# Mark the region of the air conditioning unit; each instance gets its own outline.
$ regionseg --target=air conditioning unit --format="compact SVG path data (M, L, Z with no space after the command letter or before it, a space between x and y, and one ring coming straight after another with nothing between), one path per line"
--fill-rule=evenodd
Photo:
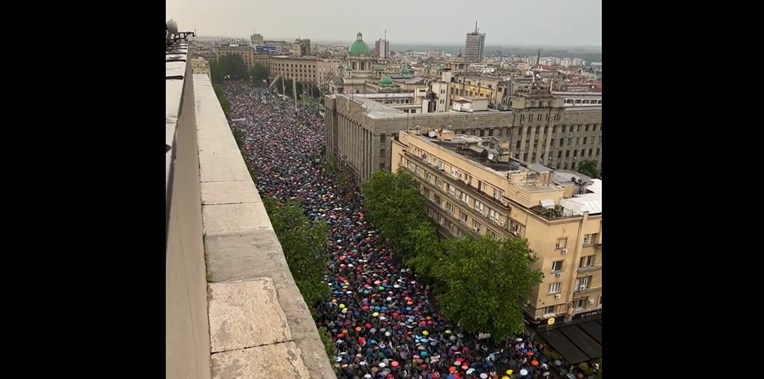
M554 298L559 299L561 296L561 294L555 294Z
M562 249L561 250L561 254L565 255L566 254L568 253L568 249L566 248Z
M556 272L555 275L556 278L560 278L562 274L560 272Z

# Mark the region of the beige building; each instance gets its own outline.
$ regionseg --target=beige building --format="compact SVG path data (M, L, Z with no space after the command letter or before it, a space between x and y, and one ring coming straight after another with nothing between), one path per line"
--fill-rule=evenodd
M205 58L201 57L196 57L191 60L192 74L205 74L210 76L210 71L209 62Z
M278 76L282 76L283 78L290 79L303 83L317 83L317 62L316 58L308 58L285 56L272 56L269 60L269 82L274 80Z
M545 274L544 281L535 288L524 310L529 319L536 322L556 317L568 320L599 314L602 304L601 242L602 238L602 182L571 171L557 171L539 164L528 164L511 158L509 143L501 139L460 135L442 129L430 130L427 136L421 134L422 130L415 132L400 132L397 139L392 141L391 170L406 170L417 179L422 193L428 201L427 212L440 226L440 232L447 237L488 235L495 238L515 236L526 239L538 258L534 266Z
M458 134L466 134L478 137L496 137L509 142L509 153L512 158L526 162L543 164L556 169L576 170L577 163L583 160L595 160L599 169L601 164L602 109L600 104L577 107L564 107L565 98L552 95L548 89L533 86L520 89L511 99L511 111L486 110L469 113L453 111L451 106L440 111L431 112L433 100L440 108L442 98L430 98L423 107L428 113L407 113L376 101L351 94L332 94L325 97L326 123L326 152L329 158L347 163L356 175L356 180L363 182L379 169L387 169L390 158L390 141L399 131L418 126L423 130L442 128L453 130ZM443 96L443 94L431 92L430 96ZM430 87L439 91L441 87Z
M216 58L219 59L224 56L229 55L237 55L241 56L244 62L248 69L250 69L254 66L255 60L254 55L255 57L254 49L250 46L246 45L232 44L222 45L215 48Z
M310 39L296 39L292 44L291 51L292 55L297 56L311 56L311 43Z
M341 64L343 60L337 59L317 59L316 66L317 77L316 79L317 85L322 86L320 85L328 84L333 78L339 74L339 70L338 68Z

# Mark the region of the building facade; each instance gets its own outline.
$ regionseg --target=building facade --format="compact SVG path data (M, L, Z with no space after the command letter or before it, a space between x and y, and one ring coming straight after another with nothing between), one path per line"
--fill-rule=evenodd
M385 59L389 59L390 47L389 41L385 39L380 39L375 41L374 50L374 56L378 58Z
M458 135L442 129L429 133L434 137L424 136L417 132L402 132L392 141L391 170L405 170L416 178L421 192L427 200L427 212L439 225L440 234L447 237L479 236L487 235L493 238L526 238L537 257L534 267L544 273L544 281L535 288L524 309L528 318L536 322L557 317L569 320L600 312L602 304L602 183L571 171L557 171L539 164L528 164L511 158L508 145L497 139Z
M481 63L483 59L484 55L485 33L479 33L478 30L477 21L476 26L474 32L469 33L468 32L466 36L465 51L464 55L470 63Z
M205 74L210 76L210 71L209 62L205 58L201 57L196 57L191 60L192 74Z
M351 94L334 94L325 96L325 125L326 151L328 158L344 162L353 168L357 181L364 182L378 169L389 169L390 141L400 131L418 127L422 130L430 130L442 128L477 137L493 137L506 141L511 158L526 162L543 164L558 170L566 169L575 171L579 162L586 160L594 160L599 170L602 163L602 117L601 106L597 104L584 107L565 107L565 98L553 96L547 89L534 86L519 89L511 98L511 110L505 112L493 110L469 113L453 111L440 91L448 89L448 81L431 86L430 98L426 102L435 101L436 105L423 104L423 109L427 109L427 113L407 113L376 101Z
M237 55L241 56L244 62L248 69L250 69L254 66L255 60L254 58L255 54L254 49L250 46L246 45L234 44L229 44L225 45L222 45L215 48L216 57L219 61L221 57L229 55Z
M317 60L314 58L308 58L285 56L272 56L269 60L269 82L280 76L286 79L290 79L302 83L317 83Z
M293 56L311 56L311 43L310 39L296 39L292 44L291 52Z

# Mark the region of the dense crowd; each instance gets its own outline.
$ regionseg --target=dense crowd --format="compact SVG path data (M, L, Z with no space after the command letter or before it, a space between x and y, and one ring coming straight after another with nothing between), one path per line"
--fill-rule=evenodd
M496 378L554 378L559 376L550 369L560 361L550 362L540 353L544 346L520 335L498 348L487 347L486 341L462 334L435 311L429 296L429 287L420 283L413 272L402 267L395 254L366 219L358 189L337 185L325 167L321 153L324 142L323 120L317 112L300 107L296 112L292 100L240 83L228 83L224 91L231 105L230 115L233 127L241 131L246 159L255 172L258 189L262 197L273 197L282 201L292 199L301 202L310 218L327 222L331 234L327 252L330 276L325 279L333 296L323 304L313 305L318 316L317 326L324 326L332 335L338 353L332 358L338 378L346 379L365 378L387 379L394 378Z

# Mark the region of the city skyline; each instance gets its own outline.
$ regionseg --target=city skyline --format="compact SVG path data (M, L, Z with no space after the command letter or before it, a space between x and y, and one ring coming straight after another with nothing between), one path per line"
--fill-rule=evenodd
M353 41L357 32L361 31L367 44L381 38L387 29L388 40L392 43L450 45L464 44L465 34L472 31L477 20L480 33L486 33L486 46L523 46L598 47L602 45L602 0L585 0L574 2L563 0L550 0L543 2L528 0L481 1L473 5L474 12L453 12L449 9L460 9L462 3L452 0L441 1L437 10L424 3L410 3L399 0L389 0L384 8L370 7L368 3L345 0L328 0L321 2L310 2L303 0L289 0L265 4L241 2L237 0L167 0L166 5L166 18L175 20L182 30L196 30L200 36L246 38L254 31L269 39L294 39L300 37L318 41ZM431 25L445 25L441 29Z

